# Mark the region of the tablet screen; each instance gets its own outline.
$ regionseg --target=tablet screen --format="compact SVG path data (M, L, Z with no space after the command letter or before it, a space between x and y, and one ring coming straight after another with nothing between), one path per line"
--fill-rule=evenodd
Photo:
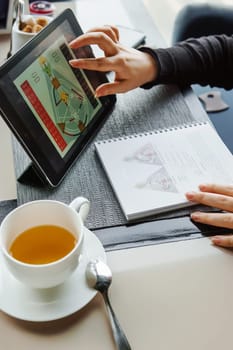
M75 69L69 65L69 60L76 57L90 57L92 51L88 46L74 51L70 49L68 43L82 33L80 28L71 10L67 10L54 20L40 33L6 63L0 72L0 90L5 95L4 102L0 103L0 107L6 120L32 159L34 163L52 186L56 186L61 180L69 168L85 146L95 134L108 115L115 101L114 96L99 99L95 97L95 87L106 80L105 74Z
M31 63L21 74L16 77L13 81L18 91L32 112L33 116L43 129L59 154L63 159L99 110L101 110L102 104L100 100L95 98L93 88L85 73L79 70L73 71L68 62L70 59L75 57L70 50L65 36L62 36L46 50L41 53L36 60Z

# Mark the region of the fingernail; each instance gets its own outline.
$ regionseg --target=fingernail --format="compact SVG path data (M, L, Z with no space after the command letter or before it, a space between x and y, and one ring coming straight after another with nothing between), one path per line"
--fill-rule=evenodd
M195 212L196 213L191 213L191 219L195 221L197 221L201 218L200 217L199 213Z
M103 92L96 90L95 93L95 97L97 98L105 96L104 92Z
M222 242L222 238L219 236L213 236L215 237L211 237L211 239L212 243L216 244L220 244Z
M194 198L195 192L187 192L186 195L187 199L192 200Z
M74 66L74 60L69 60L69 64L72 66Z
M203 191L207 189L207 184L200 184L199 187L199 189Z

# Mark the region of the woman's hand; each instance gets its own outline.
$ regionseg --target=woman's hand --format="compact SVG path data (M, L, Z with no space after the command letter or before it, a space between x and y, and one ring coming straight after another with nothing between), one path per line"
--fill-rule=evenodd
M220 209L224 211L223 213L193 212L191 215L192 220L196 222L232 229L233 229L233 186L228 186L213 184L203 184L199 186L200 192L190 192L186 193L187 199L193 202L202 204L214 207ZM216 245L224 247L233 247L233 235L228 235L224 236L215 236L211 238L212 242Z
M112 71L115 72L115 78L113 82L105 83L97 87L96 92L97 97L113 94L126 92L153 80L156 79L158 70L156 62L150 54L131 48L124 47L119 41L119 33L117 28L113 26L103 26L105 27L95 28L80 36L70 43L70 47L75 49L89 45L97 45L104 51L104 56L99 58L74 59L70 61L70 65L75 68L85 69L106 72Z

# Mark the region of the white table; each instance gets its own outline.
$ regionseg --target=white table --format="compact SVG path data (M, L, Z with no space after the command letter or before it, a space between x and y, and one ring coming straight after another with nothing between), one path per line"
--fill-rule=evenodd
M113 283L110 289L110 296L112 304L124 330L127 335L133 350L151 349L166 350L217 350L221 349L228 350L232 349L232 338L231 340L233 301L232 295L233 285L232 273L233 267L233 259L232 252L219 249L212 246L207 238L158 245L112 252L107 254L108 261L113 273ZM66 318L56 321L45 323L31 323L17 320L0 313L1 349L15 350L16 344L18 350L36 350L47 349L52 350L77 349L110 350L114 348L103 302L99 294L82 310Z
M16 193L16 182L14 170L13 157L11 141L11 135L9 130L2 118L0 120L0 162L1 166L0 179L0 200L8 200L15 199L17 194ZM5 60L6 54L9 50L10 45L9 44L10 39L10 35L0 35L0 65Z

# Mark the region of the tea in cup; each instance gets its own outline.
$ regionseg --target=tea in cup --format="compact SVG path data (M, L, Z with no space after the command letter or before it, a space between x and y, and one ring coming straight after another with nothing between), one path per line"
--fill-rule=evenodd
M48 288L53 287L62 283L67 279L78 266L84 239L84 227L83 222L88 214L89 210L89 201L82 197L77 197L69 206L59 201L47 200L42 200L30 202L18 207L7 215L0 226L0 245L6 265L15 278L27 285L34 288Z
M73 250L78 241L74 234L70 232L66 229L60 226L54 225L38 225L30 228L19 234L13 241L8 250L11 256L17 260L29 264L48 264L57 260L61 259L68 254Z

